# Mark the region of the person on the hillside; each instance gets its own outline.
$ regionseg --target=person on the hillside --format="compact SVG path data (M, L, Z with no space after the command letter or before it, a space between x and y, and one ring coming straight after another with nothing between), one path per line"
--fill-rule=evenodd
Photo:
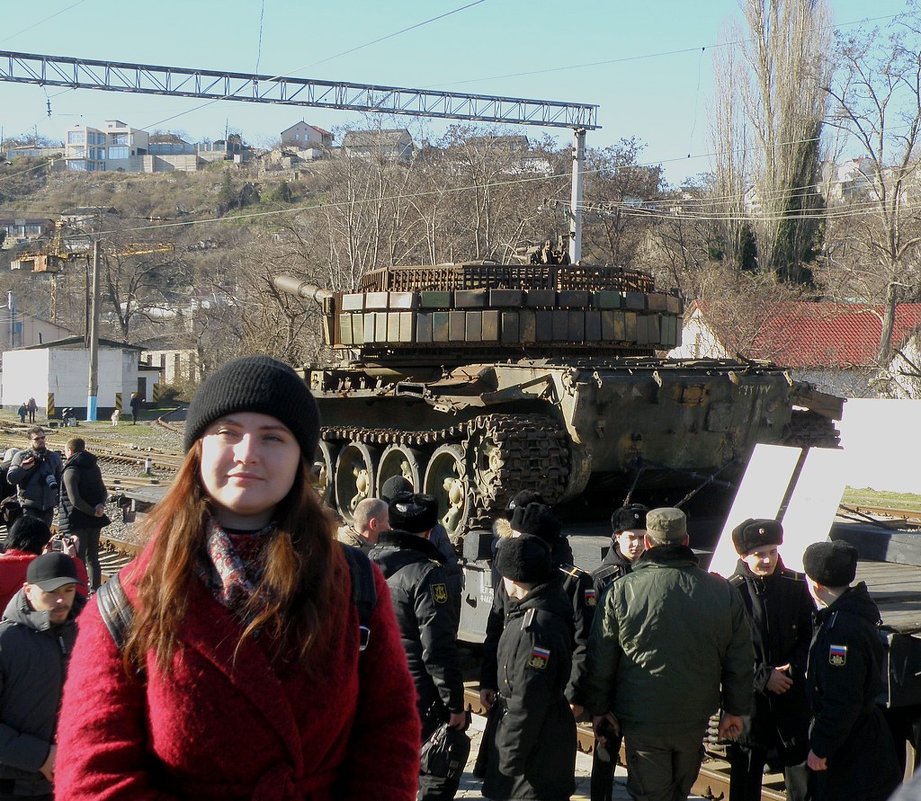
M727 755L731 766L729 801L761 801L764 770L766 763L783 770L787 801L808 801L808 771L805 764L808 747L809 712L805 689L806 663L812 631L812 618L815 608L805 583L804 575L785 568L778 550L783 541L783 527L779 522L769 519L747 519L733 529L731 537L740 561L728 582L738 589L749 615L755 656L752 713L749 725L736 742L727 745Z
M99 556L99 545L101 530L111 522L106 513L105 503L108 496L96 456L85 449L85 441L81 438L73 438L66 443L58 519L59 533L63 536L73 536L77 538L77 553L88 569L91 591L95 591L101 585L102 577Z
M50 553L38 557L29 564L25 582L6 606L0 626L0 800L5 801L52 801L57 749L55 738L62 689L69 659L76 637L75 618L84 601L75 591L81 582L71 558L61 553Z
M83 616L64 694L58 738L56 793L69 801L160 799L174 801L286 801L295 799L413 801L417 788L420 730L413 688L384 577L359 552L336 543L334 524L312 488L312 469L319 438L319 412L307 385L290 367L262 355L227 362L202 383L188 410L184 442L186 457L172 486L147 519L148 546L119 576L130 618L119 644L93 601ZM358 563L376 592L366 626L351 586L362 588L349 566ZM96 595L110 598L106 584Z
M851 544L838 540L808 545L803 557L808 589L818 607L808 658L807 691L812 712L807 763L813 774L812 801L885 801L899 784L901 777L891 733L876 702L882 688L881 667L885 653L879 634L880 614L863 581L851 587L856 575L858 552Z
M506 622L498 646L499 659L503 667L492 715L495 721L484 735L486 752L483 796L496 801L531 799L535 801L567 801L573 792L576 742L576 724L564 692L571 674L573 621L571 604L556 576L549 546L540 538L527 534L514 538L504 538L497 547L496 564L509 599Z
M49 526L52 524L55 510L59 500L59 487L63 466L60 455L46 447L46 433L40 425L29 428L30 448L19 452L13 458L7 477L8 482L17 486L17 495L23 514L40 518Z
M30 397L26 405L28 414L28 422L34 425L37 409L37 405L34 397Z
M684 512L671 507L654 509L646 515L645 549L629 574L610 584L595 619L590 641L586 688L587 704L592 713L596 736L604 739L603 722L624 738L628 771L627 790L636 801L679 801L687 799L700 768L703 752L702 743L711 714L722 708L718 734L724 739L734 739L742 732L743 718L750 710L754 658L750 628L740 594L724 579L701 569L689 543Z
M8 531L5 550L0 556L0 611L5 608L10 599L22 588L29 565L39 556L49 549L52 533L49 527L40 519L29 516L24 516L17 519ZM67 555L74 560L77 575L80 580L77 593L85 598L87 592L87 573L83 562L77 557L74 551Z
M17 413L20 419L21 424L25 424L28 411L27 403L23 402L18 409Z
M604 592L613 581L631 572L634 564L645 550L646 521L647 507L640 504L629 504L614 511L611 518L612 544L599 568L592 573L596 597L600 603ZM609 728L602 726L602 740L596 741L592 754L592 769L590 787L591 801L611 801L613 793L613 781L622 739Z

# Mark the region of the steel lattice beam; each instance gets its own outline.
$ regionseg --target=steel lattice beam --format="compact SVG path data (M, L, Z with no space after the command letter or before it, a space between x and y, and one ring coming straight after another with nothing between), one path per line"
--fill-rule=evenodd
M327 108L485 122L592 130L598 128L596 105L336 82L297 78L148 65L0 51L0 81L86 89Z

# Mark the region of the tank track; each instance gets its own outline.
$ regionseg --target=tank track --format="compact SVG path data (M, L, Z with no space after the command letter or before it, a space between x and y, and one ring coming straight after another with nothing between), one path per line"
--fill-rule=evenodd
M330 443L357 442L380 447L396 444L431 451L443 444L454 443L463 446L472 503L467 529L489 524L496 510L505 509L510 499L520 490L526 488L539 490L549 504L561 499L565 490L569 472L570 455L565 431L552 418L530 414L485 414L443 429L424 431L408 431L386 428L366 428L358 426L323 427L321 438Z

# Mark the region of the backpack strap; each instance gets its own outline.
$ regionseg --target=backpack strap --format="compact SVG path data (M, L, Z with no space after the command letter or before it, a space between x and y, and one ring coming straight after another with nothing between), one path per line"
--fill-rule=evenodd
M131 624L133 620L134 612L121 584L120 579L120 573L116 573L97 589L95 596L101 617L119 651L124 647Z
M352 601L357 609L359 621L359 650L364 651L368 645L371 631L370 624L377 599L377 594L371 562L366 553L358 548L340 543L348 564L351 578L352 590Z

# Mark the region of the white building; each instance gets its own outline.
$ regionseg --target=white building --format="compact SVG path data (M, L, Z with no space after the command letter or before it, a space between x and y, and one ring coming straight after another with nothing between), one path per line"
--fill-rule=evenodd
M49 417L49 407L53 409L50 417L60 419L60 410L65 407L74 407L78 419L86 417L90 353L84 345L84 338L76 336L44 344L3 352L3 370L0 382L0 404L14 411L23 400L34 397L38 405L40 420ZM120 397L125 409L132 392L139 392L145 401L153 400L154 386L158 382L159 371L139 362L140 347L100 339L98 351L97 388L97 419L104 419L111 415Z
M143 157L149 153L149 134L145 131L132 128L120 120L106 120L104 130L78 124L67 130L65 138L65 159L69 170L91 172L121 170L128 172L143 172Z

